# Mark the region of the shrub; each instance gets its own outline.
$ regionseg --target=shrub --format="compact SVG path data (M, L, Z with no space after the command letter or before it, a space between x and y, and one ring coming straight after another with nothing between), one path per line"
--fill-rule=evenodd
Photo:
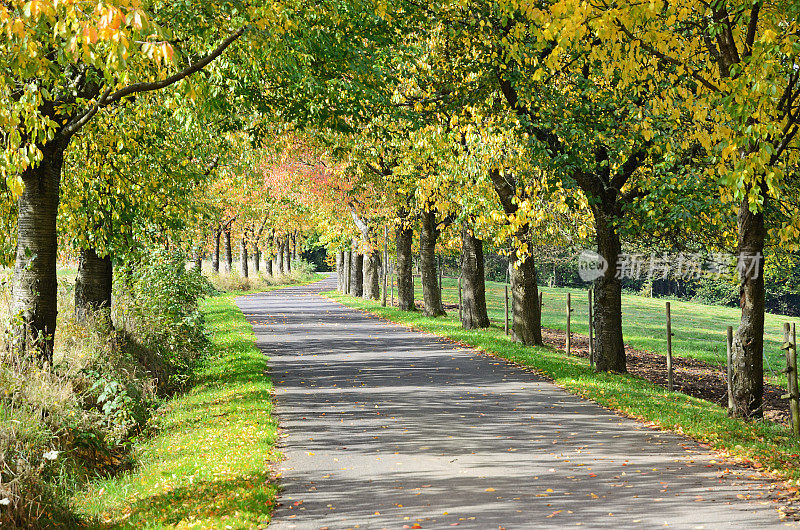
M36 361L13 355L5 344L0 344L0 527L76 527L77 523L70 511L69 496L78 484L96 475L114 473L130 466L129 451L132 437L139 433L162 395L174 390L187 380L207 343L198 306L199 298L213 290L210 283L197 272L186 270L183 257L175 252L155 252L134 267L118 269L114 295L113 327L105 310L90 316L87 324L74 321L73 287L65 278L59 285L59 317L53 367L41 367ZM6 275L0 278L0 334L5 340L11 318L8 281Z

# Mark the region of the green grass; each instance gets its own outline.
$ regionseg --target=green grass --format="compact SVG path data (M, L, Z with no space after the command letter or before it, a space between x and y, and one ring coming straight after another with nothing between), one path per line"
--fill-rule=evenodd
M670 299L671 306L673 339L673 355L698 359L713 365L724 366L726 362L726 326L738 327L741 311L737 308L707 305ZM635 349L665 354L666 350L665 304L667 300L626 294L622 298L624 341ZM566 294L571 293L573 310L571 328L573 332L588 335L588 290L544 287L539 289L544 293L542 323L544 327L563 331L566 327ZM784 352L780 349L783 339L783 322L800 322L797 318L771 314L766 314L765 321L764 352L765 356L765 380L771 384L784 387L786 383L786 376L780 373L786 363ZM487 306L490 318L495 325L502 328L504 319L504 288L506 284L494 282L486 282ZM443 278L443 302L451 304L458 303L457 280L452 278ZM415 279L416 299L422 300L421 281Z
M169 528L262 528L270 521L278 487L270 472L271 464L280 459L275 447L277 425L272 416L271 381L266 374L268 360L256 347L252 329L234 302L234 295L230 293L204 300L202 308L206 318L213 349L197 374L195 384L189 392L174 399L156 412L151 423L150 436L143 438L136 450L138 465L134 470L119 477L95 482L75 499L79 511L102 527Z
M449 338L458 342L532 368L544 374L566 390L593 400L602 405L657 426L684 434L705 443L741 462L753 462L757 466L776 472L781 477L794 480L800 485L800 440L792 436L786 427L767 421L746 422L728 417L726 410L710 402L677 393L672 393L643 379L628 375L598 373L591 369L585 359L565 356L564 352L548 347L526 347L512 341L497 326L486 330L463 330L457 319L457 311L451 311L447 317L435 319L424 317L420 312L406 313L392 307L382 308L379 303L330 292L327 296L344 304L414 328ZM545 321L550 325L557 322L554 309ZM546 289L546 299L553 300L557 291ZM642 303L639 310L647 312L647 305ZM692 332L687 325L683 333ZM630 308L630 299L639 297L626 297ZM499 284L492 284L490 291Z

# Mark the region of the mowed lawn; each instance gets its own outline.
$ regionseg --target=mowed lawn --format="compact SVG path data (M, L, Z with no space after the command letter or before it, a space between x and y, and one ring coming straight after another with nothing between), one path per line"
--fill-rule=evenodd
M726 326L738 326L741 311L737 308L714 306L675 300L669 300L671 304L674 355L693 358L715 365L725 366L726 360ZM624 294L622 298L624 340L634 349L660 353L666 353L666 326L665 303L668 299ZM551 329L566 330L566 303L567 293L571 293L573 311L572 315L571 328L574 333L588 335L588 289L576 289L539 287L543 293L543 326ZM779 315L767 314L765 321L765 379L776 385L785 385L785 376L779 372L785 367L785 356L780 347L783 341L783 322L800 323L800 319ZM505 308L505 288L507 284L487 281L487 307L492 324L503 328ZM457 278L443 278L443 300L445 304L458 304ZM415 281L416 300L422 300L421 280L417 277Z

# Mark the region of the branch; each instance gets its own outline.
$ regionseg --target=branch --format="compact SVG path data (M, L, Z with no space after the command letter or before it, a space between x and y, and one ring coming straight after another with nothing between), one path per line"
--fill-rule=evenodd
M118 102L124 98L134 94L155 91L165 88L182 80L201 70L215 60L233 43L248 31L249 26L243 26L225 40L214 50L199 61L172 75L160 81L135 83L111 93L111 88L106 89L99 99L76 120L72 122L64 128L64 133L68 136L74 134L87 123L101 109Z

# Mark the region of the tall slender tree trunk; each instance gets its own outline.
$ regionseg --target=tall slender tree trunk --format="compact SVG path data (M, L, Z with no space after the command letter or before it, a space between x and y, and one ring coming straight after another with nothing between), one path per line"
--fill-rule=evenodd
M22 354L35 345L41 362L52 363L54 334L56 329L57 305L57 280L56 276L57 242L56 221L59 203L60 179L65 150L69 140L59 138L40 147L43 157L39 165L24 171L22 177L25 187L18 201L17 247L13 286L12 313L21 316L20 324L13 327L12 346Z
M203 271L202 270L203 252L198 248L197 248L194 255L194 268L199 272Z
M380 258L378 253L374 247L363 257L364 262L363 297L366 299L379 300L380 296L379 279Z
M261 267L261 263L262 255L261 250L258 245L257 240L254 244L254 270L257 276L259 274Z
M401 216L401 221L397 228L396 233L397 261L396 268L398 291L398 306L401 311L412 311L416 310L413 283L413 258L412 253L413 229L405 224L404 216Z
M344 277L344 252L340 250L336 252L335 260L336 259L337 286L337 291L343 294L344 290Z
M420 259L425 315L432 317L442 316L446 314L443 308L439 286L435 250L438 233L436 226L435 211L431 210L422 213L422 227L420 239Z
M343 291L346 295L350 293L350 278L352 266L352 251L347 249L344 253L344 270L343 272L344 276L343 281L344 279Z
M78 322L84 323L91 319L94 313L101 310L110 310L112 301L113 269L111 256L99 257L95 249L91 248L81 250L79 258L75 289L75 317Z
M229 274L231 273L233 260L232 255L231 232L230 227L226 227L223 231L224 248L225 252L224 273Z
M240 242L240 268L241 274L243 278L249 278L249 267L248 262L249 258L248 253L248 249L246 237L247 236L243 235Z
M283 274L284 270L283 260L284 256L283 240L279 239L276 243L275 269L276 274Z
M299 259L299 257L297 247L297 231L292 232L292 259L295 260Z
M364 256L354 249L352 252L350 272L350 295L357 297L363 297L363 268Z
M463 329L487 328L490 324L486 306L484 256L483 249L483 241L475 237L467 227L463 227L461 232L463 250L461 275L462 279L462 300L461 321Z
M740 207L737 220L738 228L738 247L741 317L740 324L735 333L732 354L732 378L733 416L745 418L759 418L763 416L763 345L765 300L763 272L764 268L763 254L766 232L763 209L756 213L751 212L748 198L745 198ZM762 193L766 208L767 190L763 188Z
M621 291L621 280L617 277L616 268L621 250L620 239L614 224L614 216L603 211L600 204L593 206L598 252L608 265L604 275L597 279L594 286L595 366L600 371L626 372L626 358L622 330Z
M291 274L291 261L292 257L290 245L290 237L291 236L287 235L284 244L284 253L285 251L284 260L284 274Z
M216 228L214 232L214 247L212 255L212 268L214 273L219 274L220 270L220 257L221 235L222 231L221 228Z

